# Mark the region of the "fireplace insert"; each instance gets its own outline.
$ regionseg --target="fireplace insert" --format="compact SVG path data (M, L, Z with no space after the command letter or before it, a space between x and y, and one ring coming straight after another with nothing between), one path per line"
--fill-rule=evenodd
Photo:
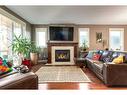
M55 61L58 62L69 62L70 60L70 50L55 50Z

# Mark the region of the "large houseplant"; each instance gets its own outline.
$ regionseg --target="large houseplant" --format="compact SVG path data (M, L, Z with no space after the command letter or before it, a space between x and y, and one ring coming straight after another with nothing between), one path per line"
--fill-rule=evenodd
M29 56L29 50L31 43L31 41L26 38L22 37L21 35L18 37L14 35L14 38L12 42L12 49L14 52L15 53L19 55L22 55L23 59L26 58L30 57Z
M29 57L29 50L31 43L31 41L26 38L22 37L21 34L18 38L15 34L14 36L14 39L12 40L12 44L11 44L14 56L13 55L14 66L18 66L22 64L23 61L24 63L24 59L30 60L28 59Z

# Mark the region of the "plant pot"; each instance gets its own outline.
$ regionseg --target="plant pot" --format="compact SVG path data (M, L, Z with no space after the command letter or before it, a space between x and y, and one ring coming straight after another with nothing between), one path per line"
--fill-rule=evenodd
M30 57L32 64L33 65L37 64L38 60L38 54L36 53L30 53Z

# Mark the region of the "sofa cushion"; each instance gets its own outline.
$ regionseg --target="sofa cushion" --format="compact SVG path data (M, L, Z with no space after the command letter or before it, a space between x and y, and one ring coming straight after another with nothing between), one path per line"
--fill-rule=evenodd
M89 59L88 61L90 62L94 72L97 74L99 74L99 76L102 75L103 67L103 62L95 60Z

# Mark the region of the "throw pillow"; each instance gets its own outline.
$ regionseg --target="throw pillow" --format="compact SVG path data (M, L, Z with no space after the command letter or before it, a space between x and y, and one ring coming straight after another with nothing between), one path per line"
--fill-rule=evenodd
M103 50L99 50L98 53L98 54L102 55L104 51Z
M9 67L3 66L1 64L0 69L0 75L3 75L4 74L12 71L12 68L7 68Z
M93 55L93 51L89 51L88 55L85 57L92 59Z
M114 59L113 62L113 63L118 64L124 63L123 62L123 55L120 55L120 56Z
M105 62L104 60L108 58L109 59L110 59L113 52L111 51L104 51L101 56L100 59L100 61ZM108 59L108 61L109 61L109 60Z
M120 55L118 52L114 52L111 57L109 61L111 62Z
M112 58L108 57L107 58L103 58L103 62L105 63L110 62L110 59Z
M99 60L99 59L101 55L99 54L94 54L92 59L95 60Z

